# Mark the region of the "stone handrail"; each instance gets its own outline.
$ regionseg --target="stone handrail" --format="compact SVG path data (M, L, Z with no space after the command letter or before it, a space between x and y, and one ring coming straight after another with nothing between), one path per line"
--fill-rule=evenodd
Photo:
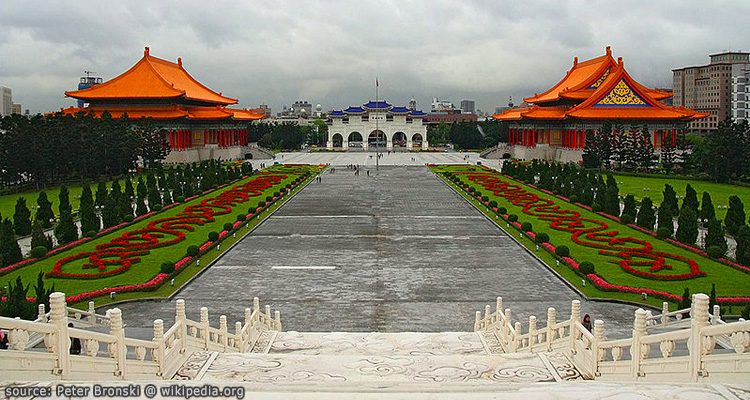
M261 312L258 298L253 301L254 309L246 308L244 324L237 321L234 333L228 332L226 316L222 315L218 329L209 325L207 308L201 308L201 321L192 321L186 317L184 299L177 300L175 324L165 332L162 319L154 320L154 335L152 341L126 337L121 312L118 308L108 310L104 317L93 313L80 314L94 323L108 320L109 334L67 326L77 316L70 317L63 292L50 295L50 311L43 320L29 321L0 317L0 328L9 333L9 350L0 352L0 362L5 380L56 380L169 379L194 351L244 352L251 350L263 332L281 328L280 315L277 311L274 318L270 318L270 307L266 305L266 312ZM32 336L41 337L44 344L43 348L30 348L28 344ZM71 339L79 339L81 346L81 354L70 354Z
M713 314L709 314L708 295L697 294L693 296L691 308L655 316L640 308L635 313L632 337L615 340L606 340L604 322L596 319L591 333L580 323L580 302L573 299L570 319L557 323L555 308L548 309L547 328L536 328L536 317L530 316L526 332L522 333L521 322L510 323L511 309L502 310L502 298L498 298L495 312L490 312L490 306L485 307L484 318L478 311L475 322L475 331L488 331L493 333L506 352L541 352L559 350L564 351L585 377L603 380L639 381L738 382L746 380L750 364L750 321L728 322L720 320L718 307L714 307ZM656 321L663 326L667 327L682 319L676 315L690 312L691 318L682 320L689 323L689 327L676 327L664 332L649 334L647 328L649 321Z

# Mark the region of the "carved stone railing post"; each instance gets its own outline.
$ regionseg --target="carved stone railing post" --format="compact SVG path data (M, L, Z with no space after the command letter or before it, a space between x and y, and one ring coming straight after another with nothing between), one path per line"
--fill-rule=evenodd
M156 349L153 350L152 359L158 364L159 370L158 376L163 376L165 369L165 362L164 358L165 350L164 331L164 327L163 320L159 319L155 319L153 323L154 333L153 341L156 345Z
M631 376L635 379L642 376L641 369L641 363L644 356L643 349L641 345L641 338L647 334L646 325L647 312L644 309L640 308L635 311L635 315L632 339L630 350L631 358Z
M712 311L712 315L713 317L711 323L712 325L716 325L719 324L720 320L720 306L718 305L714 305Z
M661 323L664 328L668 324L668 319L669 305L670 304L666 301L662 303L662 310Z
M88 320L90 325L92 326L96 326L96 319L95 304L93 301L89 301L88 304Z
M115 343L110 344L109 351L110 357L114 358L117 364L117 368L114 375L124 379L126 376L126 360L127 348L125 344L123 321L121 311L119 308L109 309L108 312L110 319L110 335L115 336L116 340Z
M234 347L236 347L237 348L239 352L244 352L244 342L242 338L242 323L238 321L235 324L235 336Z
M547 318L546 337L547 351L552 351L552 343L554 339L555 333L554 325L556 324L556 308L550 307L547 311Z
M521 334L522 326L520 322L516 322L514 326L513 341L512 348L512 352L514 352L518 350L521 346Z
M274 314L274 329L278 331L281 331L282 329L280 313L280 311L275 311Z
M709 297L703 293L693 294L690 313L691 317L690 325L691 333L688 344L690 356L690 370L692 380L697 381L699 377L703 375L702 370L703 341L700 333L701 329L709 324Z
M580 300L572 300L571 307L571 312L569 330L569 347L572 355L576 353L575 343L576 337L576 324L580 322Z
M485 305L484 314L484 328L486 331L489 327L490 328L489 324L491 320L491 306L489 305Z
M200 336L202 340L204 350L208 350L210 341L209 334L209 322L208 311L207 307L200 307Z
M594 338L593 342L591 346L592 354L592 373L595 377L600 375L598 367L600 362L604 360L604 351L599 349L599 344L605 340L604 336L605 332L604 321L598 319L594 321L593 334Z
M506 342L506 345L509 345L510 331L512 312L510 308L506 308L504 313L505 321L503 328L503 334L505 338Z
M265 308L265 323L267 327L271 327L272 325L272 320L271 309L270 305L266 305Z
M260 308L260 304L259 299L258 297L254 297L253 300L253 311L257 312L256 313L256 318L258 318L259 320L260 315L262 312Z
M537 332L536 323L536 317L532 315L532 316L529 317L529 329L528 327L529 339L528 343L529 345L529 351L533 353L533 346L536 339Z
M228 341L228 332L227 319L226 315L221 315L220 318L219 330L221 331L221 343L224 348L225 352L227 347Z
M180 351L179 349L180 354L184 354L187 348L187 332L185 303L184 299L178 299L175 304L176 308L175 324L179 325L178 326L177 332L177 339L180 343Z
M481 326L481 312L476 310L475 315L474 330L475 332L480 330Z
M38 312L37 321L41 322L42 323L46 323L47 321L45 306L44 304L39 304L38 307Z
M49 323L54 325L56 329L52 342L52 346L49 346L49 351L55 354L57 358L57 365L54 373L60 375L64 380L70 373L70 361L69 356L70 340L68 330L68 321L66 303L64 294L60 292L55 292L50 295L49 301L50 303L50 319Z
M503 311L503 301L502 297L497 297L496 300L496 306L495 310L496 318L496 328L499 329L503 329L500 325L502 321L501 314Z

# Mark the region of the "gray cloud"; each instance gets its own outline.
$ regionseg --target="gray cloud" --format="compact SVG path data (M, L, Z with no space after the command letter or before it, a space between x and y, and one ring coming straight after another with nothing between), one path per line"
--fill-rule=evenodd
M511 96L516 100L548 88L562 77L576 55L583 59L603 54L605 46L612 45L616 56L622 56L631 74L645 85L670 86L672 68L708 62L707 54L727 49L748 49L749 26L744 20L750 9L750 2L728 1L638 1L618 2L594 0L509 2L487 1L309 1L303 2L235 1L35 1L5 0L0 15L0 84L13 88L15 101L34 111L48 111L73 104L62 92L73 89L84 70L94 70L107 80L124 71L140 58L143 46L150 46L154 56L174 60L180 55L189 71L208 86L240 100L243 106L271 105L275 110L300 98L323 104L326 109L361 103L373 97L375 76L379 77L381 97L401 105L414 96L425 109L433 96L458 102L463 98L475 99L480 109L491 110Z

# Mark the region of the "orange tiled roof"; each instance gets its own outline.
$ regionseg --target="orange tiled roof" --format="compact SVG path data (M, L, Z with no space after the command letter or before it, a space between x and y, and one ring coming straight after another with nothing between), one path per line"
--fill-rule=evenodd
M565 92L573 92L587 88L596 83L598 79L604 75L610 67L616 65L611 55L611 48L607 47L606 54L602 56L579 63L577 56L574 60L574 65L567 73L564 78L550 89L543 93L524 99L527 103L542 103L560 100Z
M180 98L222 105L235 104L239 100L223 96L203 85L192 77L183 67L180 59L175 63L151 56L146 46L143 58L127 71L108 81L83 90L65 92L66 96L86 100L142 99L171 98Z
M83 108L71 107L60 111L65 115L74 115L80 112L91 113L96 117L100 117L106 111L110 113L113 118L120 118L127 113L128 119L151 118L157 120L163 120L185 118L193 120L241 120L245 121L262 119L265 115L251 110L234 109L218 106L203 107L199 106L193 107L184 107L177 105L170 105L172 106L162 107L157 106L151 107L83 107Z

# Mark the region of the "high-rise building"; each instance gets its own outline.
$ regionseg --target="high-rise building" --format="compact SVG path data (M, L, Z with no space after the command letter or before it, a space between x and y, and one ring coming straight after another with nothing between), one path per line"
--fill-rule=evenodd
M465 99L460 101L460 108L463 113L475 113L475 101L473 100L467 100Z
M18 103L13 103L11 109L11 113L14 114L22 114L22 105Z
M731 110L733 120L737 121L742 120L750 120L750 66L743 71L732 76L732 96L731 100L732 102Z
M455 108L454 104L452 102L445 100L441 100L437 98L433 98L431 112L448 112L454 110Z
M706 118L692 121L689 125L690 129L696 132L707 133L717 129L719 123L732 117L732 89L733 77L738 77L744 73L750 63L750 53L727 51L710 55L710 63L706 65L695 66L673 69L673 105L690 108L699 112L711 114Z
M9 88L0 85L0 116L6 116L12 114L12 90Z

